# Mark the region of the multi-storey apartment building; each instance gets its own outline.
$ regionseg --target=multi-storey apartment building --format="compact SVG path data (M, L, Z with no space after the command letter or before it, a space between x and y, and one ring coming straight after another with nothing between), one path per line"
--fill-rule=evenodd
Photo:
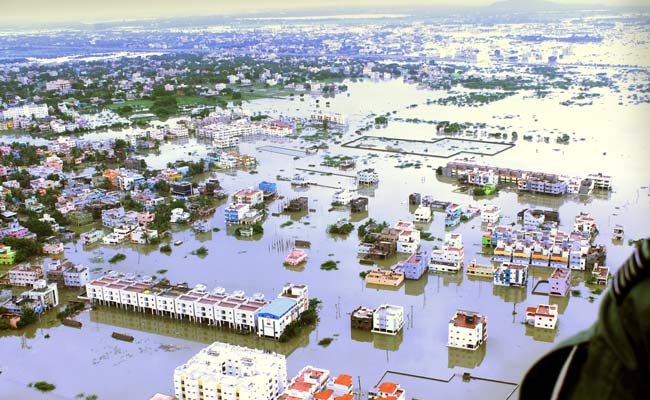
M464 265L464 247L462 241L462 235L455 233L446 233L442 248L438 250L432 250L429 262L429 270L445 272L457 272L463 269Z
M373 314L373 327L372 332L385 334L396 335L401 331L404 325L404 310L402 306L383 304L376 309Z
M174 391L177 399L194 400L247 400L276 399L285 389L287 377L286 360L283 355L256 349L252 349L216 342L202 350L185 363L174 370Z
M458 310L451 318L448 325L448 347L475 350L479 348L487 339L487 317L475 312Z

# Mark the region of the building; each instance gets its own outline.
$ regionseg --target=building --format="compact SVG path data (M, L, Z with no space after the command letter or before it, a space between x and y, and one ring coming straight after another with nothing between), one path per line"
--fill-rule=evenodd
M336 396L334 400L346 400L345 398L344 396L348 395L350 396L347 400L352 400L353 386L353 381L352 376L344 374L340 374L339 376L330 379L326 385L326 389L332 391L333 396Z
M12 265L15 261L16 253L10 246L0 245L0 265Z
M602 174L603 173L598 173L596 174L588 174L587 178L592 180L594 184L594 188L605 190L612 190L612 180L611 176L607 176Z
M353 199L350 203L351 212L354 213L358 213L367 211L368 207L368 198L366 197L360 197Z
M237 291L227 295L224 288L216 288L210 293L205 286L200 284L193 288L181 283L173 285L165 282L153 283L150 278L137 279L121 277L115 273L94 280L86 284L86 292L91 304L118 307L149 314L207 324L216 327L227 327L238 331L251 332L258 332L258 316L262 308L268 303L262 294L254 294L250 297L246 297L243 291ZM287 297L294 301L297 315L307 309L306 286L298 285L287 285L279 297Z
M342 188L338 188L334 193L332 199L332 204L348 205L352 200L353 198L353 192L347 189Z
M495 266L491 264L479 264L476 259L472 259L467 268L467 275L470 276L487 277L492 279L496 270Z
M357 172L357 182L361 184L370 185L375 184L379 182L379 178L378 174L375 170L371 168L367 168Z
M202 350L185 363L174 370L174 387L176 399L197 400L247 400L276 399L284 390L287 378L286 361L285 356L275 353L216 342Z
M399 333L403 329L404 323L404 311L403 307L394 305L384 304L376 309L373 314L373 327L372 332L384 334L395 335Z
M298 197L300 198L291 199L283 211L286 212L306 212L308 209L308 198L306 197Z
M49 91L61 91L70 90L71 88L71 83L69 80L57 79L57 80L46 82L46 90Z
M494 205L490 205L484 207L481 212L482 222L485 223L489 223L493 224L497 223L500 217L501 209L499 206Z
M493 284L500 286L513 286L524 287L527 285L528 271L528 266L519 264L509 263L502 263L496 270L494 274Z
M450 320L448 326L448 347L475 350L479 348L487 339L487 317L483 316L476 312L458 310Z
M536 193L546 194L559 196L567 193L567 182L560 180L557 176L550 174L541 176L527 176L519 180L518 187L520 191L526 191Z
M432 271L447 272L457 272L463 269L464 263L464 247L462 241L462 235L455 233L446 233L442 248L438 250L432 250L429 262L429 268Z
M224 216L226 224L238 224L244 219L245 215L250 209L250 205L246 204L231 204L224 209Z
M170 222L173 223L185 223L190 221L191 215L188 211L187 213L183 208L175 208L171 210Z
M411 222L409 222L398 220L393 227L391 231L397 236L396 247L396 251L400 253L406 253L411 254L418 251L420 244L420 231L416 229L415 225Z
M370 271L366 274L365 279L366 283L384 286L389 286L396 287L402 284L404 280L404 272L395 272L378 269L376 270Z
M315 399L314 395L324 389L326 384L329 380L330 374L328 370L317 368L310 366L306 366L291 380L284 392L280 397L279 400L308 400Z
M594 235L598 232L597 224L593 218L589 213L585 212L581 212L576 215L574 222L573 231L579 233L584 237L588 238Z
M369 393L369 399L374 399L397 400L406 400L405 390L401 389L399 384L391 382L382 382L378 387L376 393Z
M87 245L98 242L100 240L104 237L104 231L100 229L96 229L98 230L94 230L80 234L80 238L82 243L82 245Z
M541 304L536 307L528 307L526 311L526 323L533 325L537 328L551 329L555 329L557 324L558 316L558 306L554 304L555 305L545 305Z
M47 168L50 168L60 172L61 171L63 170L63 162L58 156L54 155L53 155L46 158L43 165Z
M357 329L367 331L371 331L373 328L373 315L376 310L360 306L351 313L351 329Z
M42 250L43 254L47 255L51 255L60 254L64 252L64 248L63 243L59 242L55 242L51 243L45 243L42 248Z
M171 189L172 195L182 197L188 197L192 195L192 186L191 182L181 181L176 181L171 183Z
M420 222L427 223L431 221L432 219L433 214L431 208L431 207L423 205L419 205L415 211L414 214L414 218L416 222Z
M43 267L24 263L15 266L8 271L9 279L9 283L14 286L33 286L35 282L44 278Z
M492 170L483 170L475 169L471 171L467 171L466 175L467 183L473 185L481 187L488 186L496 186L499 182L499 175Z
M411 279L416 280L421 278L423 274L427 271L427 264L428 258L426 252L416 252L411 255L407 260L399 262L394 266L392 267L392 271L398 273L402 273L405 279Z
M287 325L298 319L303 312L307 310L308 306L308 290L306 285L300 285L288 284L283 288L283 292L278 297L262 307L258 312L257 317L257 332L259 336L264 336L278 339L284 331Z
M307 254L304 250L300 249L292 249L287 256L284 261L284 263L291 266L295 266L306 261L307 259Z
M234 204L243 204L254 205L262 203L264 200L264 193L261 189L247 188L238 191L232 195L232 200Z
M618 224L614 227L613 232L612 240L623 240L624 238L624 229L622 225Z
M34 281L32 289L22 293L21 294L15 304L18 311L24 307L28 307L38 313L54 308L59 304L59 297L58 288L56 283L48 283L43 279Z
M592 275L595 279L595 283L599 285L607 285L607 284L610 274L609 268L604 266L599 266L596 264L593 269L592 271Z
M571 269L561 267L557 267L551 274L549 278L549 295L558 296L566 296L571 286Z
M270 197L277 194L278 190L277 187L277 183L273 182L272 182L263 181L258 184L258 189L260 190L264 193L264 197Z
M5 121L6 120L13 120L18 119L22 117L32 117L38 119L46 118L49 114L49 110L47 104L28 104L23 106L11 107L1 113Z
M76 265L69 261L63 262L57 260L49 264L46 269L46 277L47 281L57 283L58 286L73 287L84 287L89 281L89 268L80 264Z

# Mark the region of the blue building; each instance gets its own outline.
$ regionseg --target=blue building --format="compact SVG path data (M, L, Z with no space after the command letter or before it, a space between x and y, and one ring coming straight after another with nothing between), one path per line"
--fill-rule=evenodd
M498 267L494 274L493 284L500 286L515 286L524 287L527 285L528 271L527 265L503 263L502 265Z
M230 204L224 211L224 215L226 224L239 224L242 219L246 213L250 210L250 206L247 204Z
M269 192L274 194L277 193L277 184L274 182L272 182L263 181L259 183L258 188L260 190L261 190L266 193Z
M288 324L298 319L300 315L298 301L294 299L286 297L278 297L260 309L257 315L258 327L258 335L261 336L279 338Z
M403 272L405 279L411 279L416 280L422 277L427 269L427 252L415 252L406 260L398 263L391 269L395 272Z

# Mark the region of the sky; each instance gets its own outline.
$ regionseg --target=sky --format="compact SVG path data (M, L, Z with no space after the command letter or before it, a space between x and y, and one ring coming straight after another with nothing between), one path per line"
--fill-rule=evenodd
M3 16L2 20L9 24L75 22L90 22L149 18L212 15L224 15L257 12L278 12L309 8L319 8L323 7L339 9L344 13L346 7L366 8L370 12L374 12L376 7L395 6L485 6L493 3L497 0L0 0L0 6ZM650 0L555 0L554 3L571 4L638 5L650 6ZM0 28L4 24L0 20Z

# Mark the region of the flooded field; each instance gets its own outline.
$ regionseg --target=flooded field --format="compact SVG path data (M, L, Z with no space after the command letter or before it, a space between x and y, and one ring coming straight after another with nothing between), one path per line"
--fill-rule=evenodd
M572 274L573 295L550 301L559 306L560 316L557 331L542 332L524 324L525 307L548 302L548 296L530 293L537 281L548 278L551 269L531 268L528 288L496 287L489 280L433 272L391 290L368 287L358 274L370 267L359 263L356 231L347 236L327 234L327 227L341 219L350 219L355 225L369 217L392 224L398 219L413 220L407 197L412 191L433 195L436 199L464 204L490 202L502 207L501 224L516 223L516 213L527 207L545 207L559 210L562 230L571 230L574 216L581 210L593 214L601 230L594 243L608 245L607 265L615 271L631 250L626 240L648 237L647 216L650 210L646 115L650 115L650 105L618 106L615 94L605 95L588 107L564 107L555 99L524 99L517 95L476 109L424 104L427 99L443 96L444 92L421 91L397 81L348 83L350 94L327 99L332 110L349 116L349 131L327 143L330 149L294 158L314 142L289 139L261 139L240 143L240 152L254 155L259 161L256 175L247 171L213 172L228 193L281 176L292 176L299 168L333 172L342 171L320 166L323 154L355 156L358 168L375 167L381 179L376 187L357 187L352 177L303 172L310 180L327 186L351 188L370 198L367 213L351 215L348 208L329 210L334 190L323 185L300 189L278 180L278 191L286 199L270 202L269 211L278 212L285 200L306 195L313 212L269 217L264 223L264 234L240 240L225 226L222 204L209 222L221 231L197 235L187 226L175 226L169 241L183 240L168 256L152 246L84 247L79 242L66 245L65 258L88 265L96 275L108 270L166 277L171 280L255 293L260 292L272 299L286 282L309 284L309 294L324 301L319 324L312 330L286 344L197 325L106 308L83 312L77 319L83 323L81 330L58 325L52 312L35 328L0 337L0 385L6 398L74 398L78 393L97 394L100 399L145 398L158 391L173 393L172 371L208 343L219 341L272 350L287 355L289 376L308 364L355 376L367 392L389 370L446 379L454 373L468 371L479 377L518 382L529 366L552 346L594 322L602 295L593 295L583 272ZM376 116L394 111L397 117L504 125L504 132L518 131L520 138L513 148L493 156L476 156L481 163L577 175L600 172L613 176L615 191L581 198L521 195L507 189L489 198L475 198L449 180L435 176L435 168L447 162L443 159L370 152L339 145L360 136L353 132ZM484 312L489 317L487 346L474 353L447 349L447 323L457 308ZM350 312L360 305L375 307L383 303L402 305L406 311L404 332L394 337L350 330ZM441 398L480 393L486 398L505 398L513 387L478 381L464 382L458 377L446 384L395 376L410 395L426 398L431 389ZM144 159L150 167L160 168L172 160L204 157L210 149L192 137L184 143L169 142ZM363 135L420 140L440 139L433 124L389 123L385 128L372 128ZM286 99L257 100L246 105L253 111L304 117L316 108L315 99L295 100ZM481 254L481 222L477 217L452 229L463 235L466 264L473 258L488 263L489 259ZM282 266L295 238L312 242L307 264L297 270ZM444 215L436 212L431 223L420 226L437 238L445 236ZM49 396L38 394L26 384L40 380L56 383L57 389ZM610 235L615 224L625 225L626 239L623 244L613 245ZM136 337L133 343L118 342L109 336L116 330ZM338 270L322 271L319 265L328 260L339 261ZM555 135L565 133L573 138L568 145L555 144ZM125 260L110 266L107 260L118 252L127 255ZM407 256L403 254L380 263L384 269ZM95 133L86 137L118 137L125 132ZM206 258L190 254L202 245L209 249ZM394 168L407 161L418 161L419 168ZM317 345L326 336L335 339L327 348ZM537 143L537 135L551 136L550 144ZM426 252L441 242L422 242ZM534 142L522 141L523 134L535 134Z
M342 146L361 150L393 152L408 155L415 155L429 157L450 158L456 156L468 157L474 155L479 155L492 156L500 153L513 147L511 143L503 143L466 139L450 138L428 141L417 141L384 137L365 136L346 143Z

